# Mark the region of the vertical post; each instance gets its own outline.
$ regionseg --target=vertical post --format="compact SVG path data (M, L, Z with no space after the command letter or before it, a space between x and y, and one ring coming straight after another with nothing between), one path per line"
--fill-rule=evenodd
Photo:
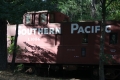
M81 7L81 22L82 20L82 13L83 5L83 1L81 0L81 4L82 2Z
M18 31L18 24L16 24L16 32L14 45L13 55L12 62L12 67L11 68L13 72L15 68L15 63L16 51L17 43Z
M103 0L102 3L102 19L101 28L101 32L100 45L100 50L99 59L100 57L99 64L99 80L105 80L104 73L104 62L103 58L104 52L104 47L105 33L105 22L106 10L105 3L106 5L106 0Z
M5 19L0 19L0 72L2 70L6 70L7 68L7 23Z

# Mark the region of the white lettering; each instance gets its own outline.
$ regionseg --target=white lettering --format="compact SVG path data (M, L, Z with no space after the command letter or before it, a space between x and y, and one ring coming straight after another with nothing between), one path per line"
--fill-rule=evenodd
M56 28L56 29L55 33L58 34L58 33L61 34L61 28Z
M86 26L84 29L83 26L79 26L78 24L71 24L71 34L73 34L76 30L78 34L81 33L97 33L101 30L100 27L101 26ZM107 27L106 25L105 31L106 33L110 33L111 31L112 30L107 29L111 27L109 24Z
M49 33L50 34L54 34L54 28L50 28Z
M20 29L19 31L18 29L18 35L22 34L21 33Z
M73 35L74 30L77 30L79 26L78 24L71 24L71 32Z
M27 29L22 29L21 33L22 31L22 35L25 35L27 31L25 30Z
M28 41L40 41L40 38L36 38L35 37L31 38L28 38Z
M35 36L36 32L37 28L34 28L32 29Z
M19 27L18 31L18 35L27 35L25 34L29 35L34 34L35 36L37 32L38 36L40 34L61 34L61 28L35 28L25 29L21 29L21 27Z
M96 34L99 30L100 32L100 26L95 26L95 32Z
M27 29L27 34L30 35L32 34L32 29Z
M43 34L43 28L38 28L38 34Z
M81 25L77 33L81 33L80 32L84 33L84 30L82 26Z
M94 26L92 26L91 32L94 33Z
M44 34L48 34L48 28L44 28Z
M87 26L85 29L86 34L87 33L90 33L90 31L88 31L88 28L90 28L90 26Z
M112 27L109 25L107 26L106 26L105 30L108 34L109 33L111 32L112 31L107 29Z

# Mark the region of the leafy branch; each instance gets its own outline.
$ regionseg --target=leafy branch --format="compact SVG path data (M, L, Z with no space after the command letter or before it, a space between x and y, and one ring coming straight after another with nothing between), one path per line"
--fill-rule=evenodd
M7 49L7 50L9 54L13 54L14 46L15 37L7 37L11 39L9 40L12 41L12 42ZM21 49L19 45L17 45L16 52L17 53L21 53Z

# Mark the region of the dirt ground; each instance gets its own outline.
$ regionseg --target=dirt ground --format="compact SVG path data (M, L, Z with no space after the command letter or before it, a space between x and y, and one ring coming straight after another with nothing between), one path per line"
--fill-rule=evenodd
M21 72L14 73L14 74L9 71L0 71L0 80L90 80L88 79L77 79L73 78L69 79L55 78L44 77L40 77L35 75L30 75L23 73L19 73Z
M91 80L89 79L83 79L69 78L64 78L58 77L60 78L50 77L45 77L47 76L44 77L38 76L34 74L28 74L24 72L26 71L20 72L21 71L17 71L14 73L13 74L10 68L10 64L5 71L0 71L0 80ZM54 74L53 73L53 75L54 75Z

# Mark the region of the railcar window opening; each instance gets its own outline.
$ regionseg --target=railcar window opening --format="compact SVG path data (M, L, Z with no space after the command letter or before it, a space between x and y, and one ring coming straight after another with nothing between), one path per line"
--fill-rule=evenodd
M40 18L40 24L47 24L48 20L47 15L47 13L41 13L40 16L39 20Z
M39 25L39 14L38 13L34 13L33 16L33 20L34 24L33 22L34 25Z
M26 14L25 17L25 23L26 25L30 25L33 24L32 18L33 18L32 14Z
M49 17L49 21L50 23L54 23L55 21L55 14L54 13L50 13Z
M83 34L82 37L82 44L85 44L83 43L87 44L88 42L88 34Z
M118 43L118 34L116 33L110 33L109 36L109 44L113 44L114 45Z
M81 48L81 56L84 57L86 56L86 48Z

